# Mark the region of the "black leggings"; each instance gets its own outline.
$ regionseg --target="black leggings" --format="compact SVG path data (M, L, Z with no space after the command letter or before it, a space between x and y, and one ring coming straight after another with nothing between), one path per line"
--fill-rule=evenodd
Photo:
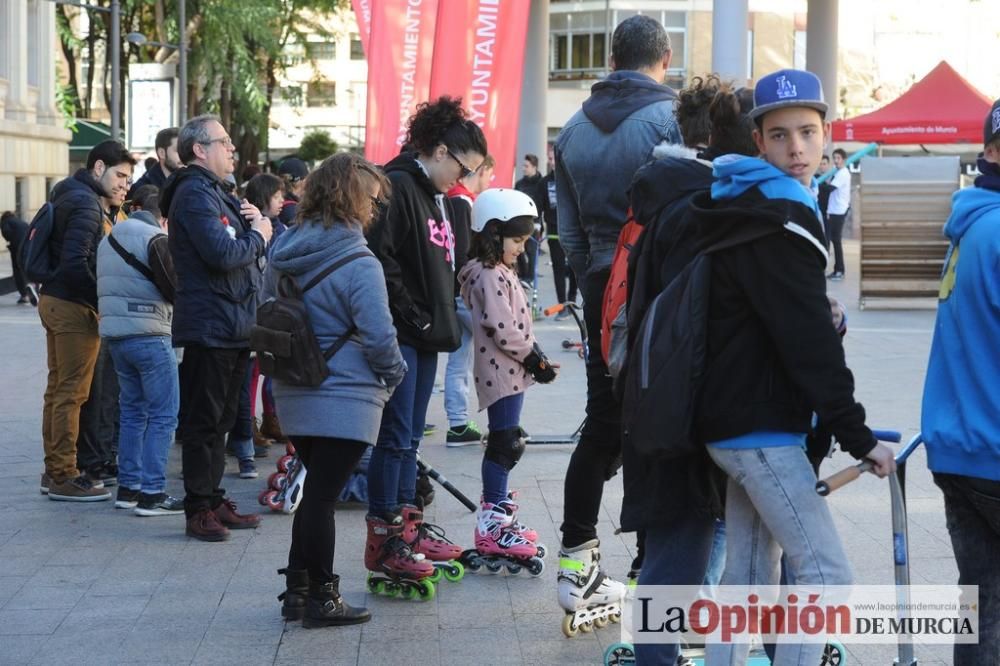
M329 582L334 579L333 568L335 545L335 503L351 474L368 446L362 442L337 438L292 436L292 441L307 471L302 500L294 516L292 528L292 536L288 559L288 568L296 570L306 569L309 573L310 581Z
M558 239L549 237L548 241L555 285L557 299L559 303L570 301L576 302L577 286L575 275L569 266L564 252ZM568 294L567 291L567 279L568 281Z

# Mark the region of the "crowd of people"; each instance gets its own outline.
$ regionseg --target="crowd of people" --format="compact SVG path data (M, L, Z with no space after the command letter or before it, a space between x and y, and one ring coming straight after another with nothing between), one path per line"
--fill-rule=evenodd
M662 83L673 54L667 33L656 20L639 14L620 23L612 37L612 70L549 146L546 176L534 154L524 155L524 176L513 189L489 188L495 166L482 131L449 96L423 103L409 120L403 152L381 167L350 153L333 154L313 170L294 156L236 188L233 177L235 147L218 117L203 115L156 135L156 162L132 185L135 158L117 141L92 148L85 167L54 187L48 252L52 272L39 289L20 279L20 302L36 304L46 333L48 374L43 406L41 492L53 501L109 501L140 516L184 514L186 535L211 543L260 524L260 515L241 513L222 487L228 452L237 458L240 478L256 478L255 462L275 441L291 442L308 472L291 531L281 615L310 627L366 622L371 613L344 603L334 569L336 499L369 446L366 565L371 591L430 597L441 571L458 567L542 571L538 533L521 522L508 479L526 450L521 419L525 390L558 377L533 333L534 310L523 280L537 275L540 240L547 239L558 299L573 302L579 289L588 336L586 421L566 471L558 573L559 601L573 623L599 622L621 611L627 586L601 569L597 525L604 484L623 469L622 527L639 535L630 576L647 585L774 584L782 577L804 585L850 584L851 571L826 502L813 489L832 439L883 477L894 470L893 453L867 428L842 345L847 311L827 294L827 281L844 278L842 234L851 201L844 151L832 151L837 173L819 188L813 178L828 167L829 125L820 81L810 72L781 69L744 90L708 74L678 92ZM965 390L995 384L1000 359L980 353L1000 331L994 274L1000 189L1000 101L987 119L976 187L960 192L945 232L951 241L924 403L923 426L931 467L942 490L962 583L980 584L980 645L956 647L956 663L985 665L1000 645L999 579L982 555L1000 550L1000 460L996 392ZM708 315L682 322L706 341L699 384L670 366L666 379L691 407L650 446L630 436L630 428L649 415L629 404L629 364L611 373L601 350L603 307L620 234L627 218L642 228L628 260L625 355L659 340L660 328L640 340L638 332L669 290L689 286L694 269L703 271ZM481 499L471 549L464 550L424 518L417 460L439 358L446 353L447 446L483 444ZM264 376L249 347L259 305L280 299L297 301L322 357L318 382ZM774 663L819 663L822 646L780 643ZM175 439L181 446L184 498L167 494L166 462ZM637 646L639 662L675 664L681 647L670 643ZM707 663L743 663L749 645L712 644ZM5 213L2 228L16 258L27 237L27 225ZM488 420L485 434L470 416L472 395Z

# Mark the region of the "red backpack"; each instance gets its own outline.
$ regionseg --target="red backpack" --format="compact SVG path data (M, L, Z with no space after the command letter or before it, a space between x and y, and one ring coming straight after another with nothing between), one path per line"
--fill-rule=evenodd
M627 346L628 339L627 330L628 265L629 255L644 228L634 220L632 208L628 208L626 223L620 231L602 303L602 326L601 353L612 377L617 377L625 366L628 351Z

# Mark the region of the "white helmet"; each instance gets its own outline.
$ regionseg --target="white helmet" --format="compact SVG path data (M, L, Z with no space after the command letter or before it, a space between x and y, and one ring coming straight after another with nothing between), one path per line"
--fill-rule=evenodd
M489 221L496 219L505 222L518 217L529 216L536 219L539 214L534 201L526 194L517 190L504 188L493 188L484 191L477 197L473 205L471 227L474 232L481 232Z

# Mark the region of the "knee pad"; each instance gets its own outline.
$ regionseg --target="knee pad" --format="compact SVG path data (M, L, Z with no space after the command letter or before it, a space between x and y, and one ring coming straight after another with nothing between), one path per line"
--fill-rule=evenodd
M489 432L485 455L486 459L493 461L509 471L517 464L525 449L525 443L521 435L520 428L513 428L505 430Z

